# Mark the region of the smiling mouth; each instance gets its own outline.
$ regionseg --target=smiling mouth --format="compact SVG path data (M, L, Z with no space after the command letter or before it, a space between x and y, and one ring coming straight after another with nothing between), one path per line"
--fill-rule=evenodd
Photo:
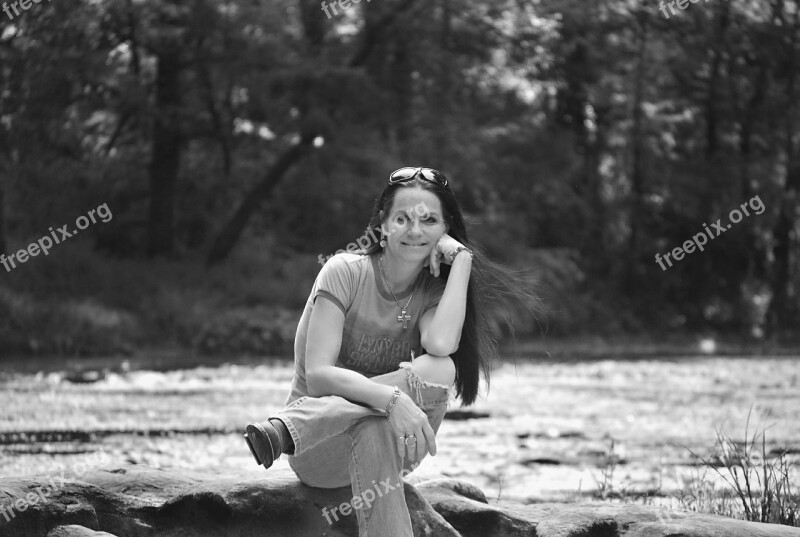
M427 244L428 243L413 244L400 241L404 244L404 245L416 247L426 246Z

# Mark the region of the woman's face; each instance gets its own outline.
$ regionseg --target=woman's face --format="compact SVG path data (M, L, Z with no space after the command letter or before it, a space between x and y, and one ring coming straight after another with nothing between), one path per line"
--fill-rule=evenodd
M450 229L445 223L444 216L439 198L432 192L418 187L399 188L395 195L391 210L385 216L383 227L387 245L387 250L400 257L416 261L423 260L429 255L441 236Z

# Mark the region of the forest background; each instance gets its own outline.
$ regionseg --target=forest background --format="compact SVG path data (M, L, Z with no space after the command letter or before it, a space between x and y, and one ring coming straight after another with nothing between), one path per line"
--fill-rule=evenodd
M710 338L737 347L772 349L797 343L800 323L800 98L800 0L719 0L696 3L666 19L654 0L380 0L356 3L330 19L316 0L60 0L32 5L11 20L0 11L0 252L11 255L105 203L112 216L11 270L0 267L0 356L126 354L154 347L210 354L291 354L295 326L323 257L363 235L372 204L391 170L404 165L425 165L445 171L465 211L472 235L494 259L534 273L546 310L535 319L519 312L516 334L536 340L641 341L691 345ZM655 261L757 195L765 206L664 271Z

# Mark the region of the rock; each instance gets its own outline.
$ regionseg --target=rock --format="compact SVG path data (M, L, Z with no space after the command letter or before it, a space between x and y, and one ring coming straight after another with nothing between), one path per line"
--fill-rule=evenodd
M75 370L71 371L65 372L63 376L63 380L69 382L79 384L88 384L97 382L106 378L108 371L106 370Z
M598 503L582 504L542 504L524 505L504 503L500 506L511 516L538 521L536 536L543 537L567 536L582 537L789 537L800 537L800 529L780 525L749 522L719 516L685 512L668 514L656 507L639 505Z
M538 536L535 521L509 516L502 509L489 505L483 493L471 485L451 479L437 479L439 480L422 481L416 485L437 512L441 514L459 533L462 537L509 536Z
M449 409L443 418L447 420L460 421L470 419L482 419L491 417L491 413L484 411L478 411L470 409L457 408L459 409Z
M340 515L329 524L322 511L351 500L351 488L319 489L304 486L289 469L225 476L212 476L180 470L161 470L135 465L88 472L81 481L54 477L8 478L0 480L0 534L4 537L42 536L55 537L124 537L277 536L357 536L356 514ZM541 504L489 503L481 490L465 482L439 477L423 477L411 474L404 489L416 536L471 537L764 537L800 537L800 529L740 521L717 516L692 513L665 513L656 507L626 504Z

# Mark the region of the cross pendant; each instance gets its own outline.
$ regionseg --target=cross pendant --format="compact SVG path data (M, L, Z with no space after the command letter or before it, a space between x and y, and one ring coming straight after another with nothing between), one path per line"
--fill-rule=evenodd
M407 329L407 324L411 317L410 315L407 315L406 310L405 308L402 308L401 314L397 316L397 322L403 322L403 326L402 327L403 329Z

